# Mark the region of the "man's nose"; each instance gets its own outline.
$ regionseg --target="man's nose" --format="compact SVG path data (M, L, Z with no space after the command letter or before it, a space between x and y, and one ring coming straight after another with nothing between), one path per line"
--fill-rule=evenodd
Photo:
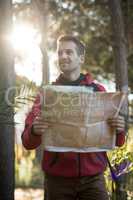
M62 52L61 58L64 59L68 58L67 57L67 56L66 52Z

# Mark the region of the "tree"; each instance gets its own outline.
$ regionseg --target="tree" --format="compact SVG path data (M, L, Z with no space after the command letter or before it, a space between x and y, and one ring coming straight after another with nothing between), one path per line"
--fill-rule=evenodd
M128 89L128 77L127 54L127 40L125 36L125 31L124 24L121 7L120 2L119 0L117 1L111 1L109 0L109 5L111 13L112 21L113 33L113 45L115 61L115 67L116 79L116 83L118 87L119 90L126 91L127 93Z
M32 0L31 3L33 9L36 14L35 13L37 20L38 18L38 25L39 25L38 27L40 31L42 40L40 48L41 48L42 56L42 84L48 84L49 80L49 66L48 59L47 46L48 38L47 40L48 23L47 25L48 18L49 4L49 0L45 0L41 1Z
M114 33L113 36L114 42L113 40L114 53L115 69L116 79L116 83L117 89L124 92L128 92L128 76L127 57L127 52L125 32L123 19L120 0L109 0L109 6L111 14L112 23L113 33ZM125 189L126 181L126 176L123 175L123 176L120 180L116 182L116 189L115 193L116 193L115 199L117 199L126 200L127 198L126 187ZM128 115L128 102L125 109L125 114Z
M8 36L12 29L11 25L12 23L11 4L11 0L0 0L0 199L3 200L14 200L14 118L14 114L13 107L12 107L7 104L7 100L8 100L13 103L13 94L9 93L8 92L10 88L14 85L14 77L13 60L13 56L11 46L9 45Z

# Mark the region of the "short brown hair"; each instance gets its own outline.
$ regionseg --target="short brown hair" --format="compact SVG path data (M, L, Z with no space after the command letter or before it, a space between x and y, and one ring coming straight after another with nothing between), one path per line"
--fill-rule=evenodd
M67 41L71 41L75 43L77 47L77 51L79 55L84 55L85 53L85 46L83 42L82 42L74 36L68 35L61 35L57 40L57 44L59 44L59 42Z

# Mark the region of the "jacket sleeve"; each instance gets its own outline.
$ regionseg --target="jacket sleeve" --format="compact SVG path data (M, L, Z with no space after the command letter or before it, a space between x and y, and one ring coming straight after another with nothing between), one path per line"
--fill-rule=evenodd
M22 143L25 148L29 150L37 148L41 143L41 136L36 136L32 134L32 125L34 120L36 116L40 114L41 110L41 92L36 98L36 99L33 105L31 112L29 112L26 118L25 122L25 126L24 130L22 134Z
M121 147L123 144L124 146L126 134L125 131L121 131L123 132L118 133L116 137L116 146L117 146Z
M126 130L125 130L123 131L122 131L117 134L116 135L116 146L117 146L121 147L123 144L124 146L126 134ZM98 84L97 85L99 89L99 91L102 91L100 92L104 91L103 92L106 91L104 87L102 85Z

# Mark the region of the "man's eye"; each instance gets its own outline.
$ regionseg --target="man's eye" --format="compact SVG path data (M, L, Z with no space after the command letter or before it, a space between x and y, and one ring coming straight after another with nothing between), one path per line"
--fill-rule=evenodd
M67 55L71 55L72 53L72 51L71 50L67 50L66 53Z

